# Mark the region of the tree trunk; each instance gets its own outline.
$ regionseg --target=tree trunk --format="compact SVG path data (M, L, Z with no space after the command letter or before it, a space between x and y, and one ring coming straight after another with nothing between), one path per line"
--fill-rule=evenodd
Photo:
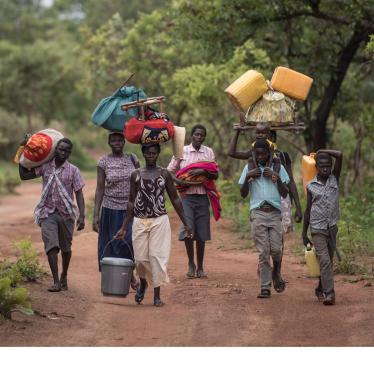
M331 75L330 82L326 88L321 102L317 109L314 117L311 123L313 135L313 150L315 151L319 149L326 148L326 143L327 139L326 134L326 130L328 118L335 100L350 64L352 61L361 43L367 39L370 33L368 29L356 27L352 37L342 51L336 66Z

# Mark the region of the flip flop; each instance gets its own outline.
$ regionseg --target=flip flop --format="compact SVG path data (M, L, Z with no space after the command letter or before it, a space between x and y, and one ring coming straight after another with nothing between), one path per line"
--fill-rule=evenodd
M191 266L189 264L188 272L186 274L187 278L195 278L196 267L195 265Z
M143 301L145 294L147 287L148 289L148 284L146 284L146 285L143 291L142 291L140 286L139 286L135 295L135 301L139 304Z
M60 280L60 287L62 291L67 291L68 289L67 277L62 277L61 275Z
M157 298L155 298L154 301L154 306L157 307L163 307L165 304L161 299Z
M48 287L48 291L51 292L60 292L61 290L61 288L59 284L53 284L49 289Z
M201 269L199 270L197 270L196 277L199 278L206 278L208 277L207 273L206 273Z
M270 298L271 296L271 291L268 289L261 289L260 293L258 294L257 298Z
M276 292L279 293L283 292L284 291L286 287L286 283L284 281L280 276L274 275L273 276L273 286Z

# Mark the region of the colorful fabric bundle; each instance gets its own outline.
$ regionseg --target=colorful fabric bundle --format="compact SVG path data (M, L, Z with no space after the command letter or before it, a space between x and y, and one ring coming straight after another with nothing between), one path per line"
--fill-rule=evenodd
M27 142L21 155L19 161L21 165L27 168L33 168L39 166L48 161L54 156L54 152L58 142L63 136L60 132L53 129L45 129L31 136Z
M219 201L221 194L217 191L216 186L214 181L204 176L192 176L191 171L195 169L203 169L210 172L218 172L219 168L218 164L210 161L198 161L200 162L193 163L181 169L176 173L176 177L186 182L191 185L196 184L202 184L206 190L213 210L213 214L216 221L218 221L221 216L220 212L221 210L221 206ZM183 196L188 188L188 186L180 185L177 184L176 188L180 193Z
M132 143L137 144L156 144L165 142L171 139L174 135L174 127L173 123L165 118L161 118L141 120L137 118L131 118L126 124L124 130L124 135L127 140Z

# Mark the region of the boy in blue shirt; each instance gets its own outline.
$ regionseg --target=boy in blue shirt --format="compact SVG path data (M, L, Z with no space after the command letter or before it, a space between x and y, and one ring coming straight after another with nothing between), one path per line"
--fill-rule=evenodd
M271 285L273 280L274 287L278 292L282 292L286 286L279 273L282 256L282 234L281 211L281 196L286 197L288 193L287 185L290 181L287 173L281 164L279 173L274 172L274 161L269 168L266 166L270 159L270 144L264 139L260 139L255 142L254 147L254 162L255 168L248 170L248 165L245 166L238 183L241 185L241 197L246 198L250 193L250 211L251 231L259 256L259 265L261 284L261 290L257 298L269 298L271 295ZM270 263L270 255L273 262L273 269Z

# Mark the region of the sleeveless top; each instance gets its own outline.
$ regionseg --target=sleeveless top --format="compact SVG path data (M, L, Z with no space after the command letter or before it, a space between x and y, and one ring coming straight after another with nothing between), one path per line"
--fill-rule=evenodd
M167 214L165 207L165 202L164 193L166 185L165 178L161 175L154 179L144 179L141 175L141 173L139 173L140 180L139 185L139 189L136 196L135 200L134 209L134 216L138 218L155 218Z

